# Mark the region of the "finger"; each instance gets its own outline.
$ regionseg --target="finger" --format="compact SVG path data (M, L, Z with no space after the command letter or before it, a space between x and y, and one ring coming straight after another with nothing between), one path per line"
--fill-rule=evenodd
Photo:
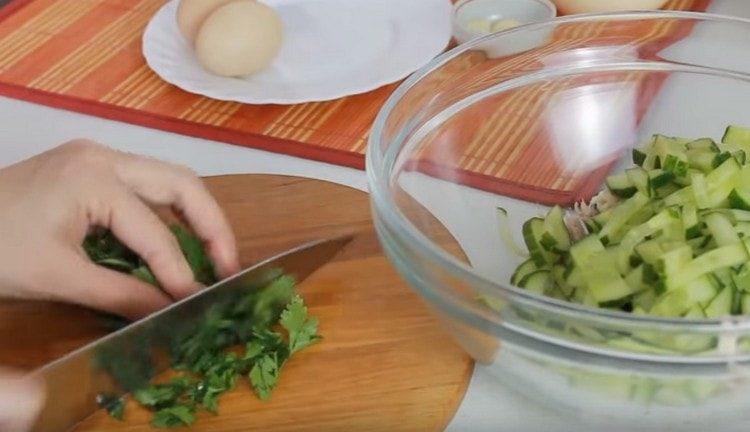
M70 261L68 268L76 269L65 278L65 286L57 285L56 299L65 301L112 313L133 320L141 318L164 308L172 303L171 299L157 288L150 285L130 275L117 272L94 264L81 257Z
M44 384L39 380L6 370L0 370L0 430L7 431L17 431L21 432L30 430L45 401Z
M225 277L239 271L239 262L235 237L225 216L218 204L198 177L186 168L143 157L129 156L122 160L123 169L119 176L127 184L143 199L153 204L170 205L181 212L197 235L203 242L220 276Z
M108 226L118 239L140 256L147 263L164 290L178 299L194 294L200 288L194 279L193 273L185 259L174 236L156 214L134 195L126 194L114 201Z

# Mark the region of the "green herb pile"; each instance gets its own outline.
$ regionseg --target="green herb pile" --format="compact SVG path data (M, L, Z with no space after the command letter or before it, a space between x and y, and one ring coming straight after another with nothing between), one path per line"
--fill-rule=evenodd
M199 324L183 331L171 348L172 364L178 374L167 382L142 386L133 392L133 399L154 412L152 424L157 427L176 427L193 424L200 409L217 414L219 397L236 386L239 377L245 377L260 400L267 400L278 382L280 370L291 355L319 340L317 319L309 316L303 300L295 291L295 279L282 274L266 286L225 302L213 305ZM148 266L109 232L99 232L86 237L84 248L91 259L98 264L126 273L158 286ZM171 228L178 239L180 246L198 281L208 285L216 282L213 267L205 254L200 240L179 225ZM100 402L114 418L123 419L125 398L104 398Z

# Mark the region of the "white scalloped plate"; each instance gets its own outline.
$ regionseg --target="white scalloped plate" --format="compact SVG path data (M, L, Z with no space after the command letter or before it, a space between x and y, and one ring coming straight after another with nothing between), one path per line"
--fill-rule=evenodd
M281 51L270 67L250 76L239 78L225 78L208 73L200 66L188 41L184 39L177 28L175 16L178 0L173 0L162 7L147 25L143 39L143 53L149 66L164 80L184 90L217 99L254 104L290 104L329 100L369 91L404 78L428 62L446 48L451 36L451 4L449 0L266 0L268 4L277 10L284 24L285 36Z

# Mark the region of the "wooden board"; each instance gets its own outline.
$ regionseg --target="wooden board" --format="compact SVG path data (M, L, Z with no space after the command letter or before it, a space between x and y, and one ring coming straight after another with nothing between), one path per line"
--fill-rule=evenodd
M344 233L354 233L355 238L337 258L306 280L300 287L312 314L319 317L323 342L298 354L285 366L280 383L270 402L259 402L245 382L221 399L219 416L202 413L193 429L203 431L302 431L364 431L368 430L411 431L442 430L453 416L464 394L473 366L471 360L450 339L417 296L406 286L383 256L371 224L368 197L362 192L330 183L293 177L245 175L208 178L207 183L229 217L238 239L243 264L247 265L305 242ZM46 303L8 302L0 306L0 333L4 346L0 353L0 363L28 368L36 367L106 333L107 327L97 314L80 308ZM80 425L77 431L149 431L150 414L130 402L124 422L118 422L100 411ZM453 240L436 221L435 226L447 241Z

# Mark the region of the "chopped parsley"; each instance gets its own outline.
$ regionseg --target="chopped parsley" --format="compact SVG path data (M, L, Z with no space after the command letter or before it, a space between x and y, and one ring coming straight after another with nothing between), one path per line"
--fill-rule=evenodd
M277 384L283 366L293 354L320 340L317 318L309 317L304 301L295 291L295 279L289 276L280 274L265 286L211 307L199 324L184 331L171 348L172 367L180 373L167 382L135 385L132 394L135 401L153 412L152 426L163 428L187 426L194 423L199 409L218 414L220 396L235 388L239 379L246 379L260 400L268 400ZM158 287L158 283L146 263L121 243L107 230L87 236L83 246L90 259L98 264L133 276ZM176 225L171 228L197 281L209 286L216 281L213 266L203 249L202 241L183 228ZM122 419L124 411L124 398L110 398L100 402L114 418ZM130 383L138 382L127 375Z

